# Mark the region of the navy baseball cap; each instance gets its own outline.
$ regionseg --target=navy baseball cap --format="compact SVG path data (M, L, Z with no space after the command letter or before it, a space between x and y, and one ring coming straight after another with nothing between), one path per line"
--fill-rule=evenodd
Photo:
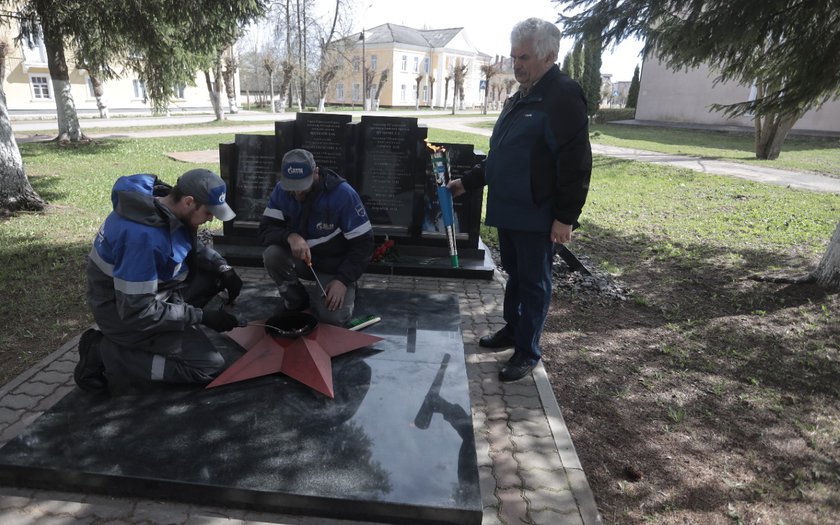
M191 196L198 202L207 206L208 210L218 219L224 222L233 219L236 215L226 202L226 185L223 179L212 171L205 169L194 169L186 172L176 181L176 187L185 195Z
M282 159L279 183L280 187L286 191L307 191L312 185L316 166L315 161L312 155L309 151L302 149L293 149L286 153Z

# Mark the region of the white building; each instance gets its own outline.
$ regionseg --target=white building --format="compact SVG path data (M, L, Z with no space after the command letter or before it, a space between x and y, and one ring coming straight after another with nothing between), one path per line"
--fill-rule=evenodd
M714 125L754 126L753 119L748 115L732 118L725 117L722 112L713 111L708 107L712 104L724 104L742 102L754 97L754 90L751 86L730 82L713 84L717 74L707 66L676 72L670 70L656 58L646 58L643 63L640 82L640 89L635 118L641 120L692 123ZM809 111L798 120L793 129L826 132L840 132L840 100L825 103L818 111Z

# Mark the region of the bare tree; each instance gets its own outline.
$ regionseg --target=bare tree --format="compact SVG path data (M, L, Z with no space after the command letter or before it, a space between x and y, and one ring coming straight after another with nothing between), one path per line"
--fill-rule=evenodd
M430 73L428 78L429 84L429 108L434 110L434 84L436 79L432 73Z
M464 95L463 90L466 77L466 73L469 67L469 62L457 62L453 68L453 78L454 84L452 114L455 115L456 98L460 101L459 109L463 109L463 105Z
M445 77L444 76L445 83L444 100L443 105L443 109L445 110L447 106L448 95L449 91L449 84L452 78L452 72L450 68L449 74Z
M224 82L225 90L227 94L229 110L231 114L235 114L239 112L239 108L237 104L235 77L236 72L239 66L239 62L232 45L225 51L223 62L223 70L222 74Z
M374 100L374 109L378 111L379 107L379 103L381 92L389 77L390 72L388 68L384 68L380 73L379 79L376 90Z
M337 29L342 5L342 0L336 0L331 24L329 30L325 32L325 35L319 37L320 62L316 76L318 85L319 96L318 111L321 112L325 111L325 100L330 84L337 74L340 69L335 53L328 53L337 33ZM316 24L316 30L321 29Z
M277 63L275 58L271 52L264 52L262 60L262 64L268 76L269 100L271 114L276 112L274 86L275 84L274 79L274 75L277 69Z
M419 111L420 99L420 86L424 77L421 73L415 79L416 86L415 87L415 110Z
M485 77L484 101L482 114L487 114L488 102L490 90L490 82L493 76L495 76L498 72L498 67L494 64L486 64L481 66L481 71Z
M0 216L19 211L42 211L46 205L32 187L25 174L22 158L13 133L6 103L6 98L2 83L0 83ZM6 59L8 54L9 44L3 40L0 44L0 78L5 78Z

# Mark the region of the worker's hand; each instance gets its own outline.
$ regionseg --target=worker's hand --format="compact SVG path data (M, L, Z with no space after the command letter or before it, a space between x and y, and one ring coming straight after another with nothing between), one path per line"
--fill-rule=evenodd
M296 233L292 233L288 237L289 246L294 257L304 261L307 265L311 265L311 254L309 246L303 237Z
M325 289L326 293L325 302L327 309L331 311L335 311L342 307L347 288L345 284L338 280L332 280L326 285Z
M218 332L226 332L240 326L239 320L233 315L222 309L204 308L201 323L210 328Z
M447 189L451 192L453 197L458 197L466 192L465 188L461 179L452 179L447 185Z
M572 226L561 222L555 219L552 224L551 235L551 242L558 244L563 244L571 241L572 233Z
M233 304L240 293L243 286L243 282L233 268L230 268L220 274L221 285L227 292L228 296L228 300L227 304Z

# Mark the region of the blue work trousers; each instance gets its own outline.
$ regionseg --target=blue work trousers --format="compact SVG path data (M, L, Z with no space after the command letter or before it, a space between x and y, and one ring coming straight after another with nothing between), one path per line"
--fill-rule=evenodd
M554 248L548 232L530 232L505 229L498 229L501 265L508 274L508 281L505 288L503 317L506 322L505 331L515 339L515 354L532 364L536 364L542 356L539 343L552 296L552 267Z

